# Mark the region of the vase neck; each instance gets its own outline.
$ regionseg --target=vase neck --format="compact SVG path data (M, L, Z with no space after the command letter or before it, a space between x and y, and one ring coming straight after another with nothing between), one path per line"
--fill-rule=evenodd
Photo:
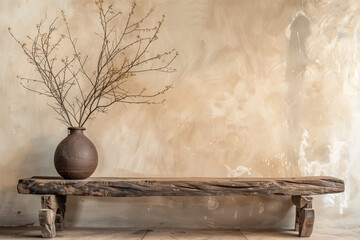
M87 129L83 127L68 127L69 133L70 134L83 134L83 130L84 131Z

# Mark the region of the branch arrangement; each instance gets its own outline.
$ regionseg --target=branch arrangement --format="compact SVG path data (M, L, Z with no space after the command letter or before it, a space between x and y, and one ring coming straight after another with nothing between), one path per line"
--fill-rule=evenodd
M134 14L137 6L134 1L129 12L125 17L121 11L115 10L115 6L111 4L106 6L103 0L95 1L97 7L102 31L95 34L101 38L101 45L95 68L91 69L88 65L88 56L83 57L77 47L77 38L73 37L64 11L61 11L61 19L65 25L66 31L62 34L57 33L56 24L60 18L55 18L47 28L43 31L45 19L41 20L36 26L37 32L34 37L27 36L27 42L20 42L12 32L10 26L8 30L12 37L19 43L29 62L34 66L39 75L39 79L26 78L17 76L21 81L21 85L28 90L54 99L52 104L47 103L59 116L58 120L69 126L77 126L81 127L98 112L107 112L108 108L115 103L150 104L160 103L164 101L155 101L154 98L167 92L173 86L166 86L158 92L148 94L146 88L134 92L125 84L138 73L154 71L171 72L176 71L170 65L179 54L175 49L154 55L148 52L152 43L157 40L160 29L164 21L165 14L155 26L149 27L143 26L153 11L152 9L141 18L134 20ZM64 41L70 44L72 55L62 57L59 48ZM123 26L119 27L120 22Z

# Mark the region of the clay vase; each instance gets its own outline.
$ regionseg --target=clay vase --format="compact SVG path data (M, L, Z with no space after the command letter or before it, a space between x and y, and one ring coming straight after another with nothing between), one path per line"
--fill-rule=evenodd
M97 166L98 162L98 155L94 144L85 136L83 132L86 129L82 127L68 127L69 135L64 139L60 142L56 149L54 156L54 161L55 167L58 173L65 179L85 179L91 176L95 170Z

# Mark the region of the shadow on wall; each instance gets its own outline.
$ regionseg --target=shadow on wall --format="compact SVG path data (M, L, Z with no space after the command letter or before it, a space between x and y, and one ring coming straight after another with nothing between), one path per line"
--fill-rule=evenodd
M303 84L304 79L303 75L306 69L308 57L306 51L306 40L310 33L310 23L307 17L302 12L298 12L290 28L291 33L290 37L288 54L287 59L286 75L285 77L288 84L288 93L286 101L287 103L287 117L288 121L287 138L287 155L289 160L290 160L294 170L298 172L291 173L296 175L300 174L298 166L299 153L298 150L300 146L302 134L302 129L299 120L301 120L301 114L304 91Z
M69 198L69 201L78 203L76 215L73 213L74 205L67 208L67 214L65 218L67 226L79 227L83 226L92 227L131 227L154 228L236 228L259 229L263 228L267 229L272 228L287 228L292 229L295 221L294 211L291 201L288 197L280 196L228 196L206 197L188 197L155 197L133 198L100 198L102 199L84 197L80 198ZM289 222L290 219L294 220Z

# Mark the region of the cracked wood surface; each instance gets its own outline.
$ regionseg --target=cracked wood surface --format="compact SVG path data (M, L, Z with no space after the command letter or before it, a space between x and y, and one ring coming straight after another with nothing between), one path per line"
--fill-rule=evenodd
M332 177L320 176L315 177L268 178L173 178L90 178L83 180L65 180L59 177L36 177L20 179L17 187L19 193L26 194L36 194L45 195L49 194L58 195L88 196L103 197L130 197L153 196L202 196L245 195L313 195L344 192L344 182L340 179Z

